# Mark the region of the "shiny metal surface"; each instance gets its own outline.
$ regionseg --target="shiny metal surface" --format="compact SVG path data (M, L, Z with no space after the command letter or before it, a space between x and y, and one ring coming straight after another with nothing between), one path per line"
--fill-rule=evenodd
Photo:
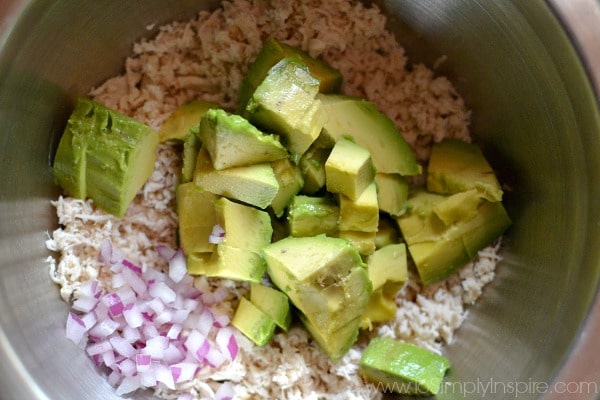
M447 354L454 363L443 398L523 398L589 399L597 397L600 384L600 298L597 292L600 278L600 159L600 4L594 0L420 0L376 1L390 16L390 25L413 59L431 64L442 55L448 56L439 71L452 77L474 113L472 128L503 179L514 189L505 198L515 225L509 230L497 279L485 289L484 297L472 310ZM152 33L145 28L150 24L191 17L200 5L210 8L209 2L185 1L3 1L0 5L0 255L0 399L110 399L116 397L85 355L64 338L64 322L67 309L47 275L45 237L57 225L49 201L57 195L47 168L73 98L118 71L134 40ZM569 393L545 393L543 382L550 389L569 389Z

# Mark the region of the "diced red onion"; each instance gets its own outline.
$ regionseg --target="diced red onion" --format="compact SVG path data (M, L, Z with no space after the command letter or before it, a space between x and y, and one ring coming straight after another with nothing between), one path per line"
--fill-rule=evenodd
M128 270L140 275L142 274L142 268L129 260L125 259L123 259L121 263L128 269L125 270Z
M120 396L130 393L142 387L140 377L136 375L134 376L126 376L122 381L115 393Z
M96 280L83 283L77 291L73 309L81 313L70 312L67 320L66 337L85 346L87 352L97 366L105 365L111 371L108 376L109 383L116 388L117 394L128 394L139 388L166 387L173 390L177 384L193 380L201 365L207 364L217 368L227 361L236 357L238 350L233 328L228 327L231 317L210 306L224 300L229 295L225 287L213 291L207 281L200 279L196 288L194 278L187 274L182 250L175 251L165 246L156 249L169 263L168 274L145 266L141 267L123 258L123 254L108 241L102 244L99 258L112 270L112 291L104 293ZM226 394L232 391L226 387L222 391Z
M221 384L215 393L214 400L232 400L234 395L233 385L230 382L226 382Z
M211 233L208 238L208 242L212 244L218 244L222 242L224 240L225 236L225 232L223 228L219 225L218 224L213 227L213 228Z
M99 342L93 343L87 346L86 350L89 356L99 355L103 353L108 351L112 351L113 349L112 345L110 344L108 340L104 340Z
M124 307L123 316L128 325L133 328L137 328L141 327L144 321L144 318L136 303L130 303Z
M156 247L156 249L159 254L164 260L169 261L174 255L176 251L170 247L165 245L160 245Z
M151 296L160 298L166 305L174 301L176 297L176 293L164 282L156 282L150 286L148 290Z
M207 363L211 366L215 368L219 367L226 361L226 357L215 347L211 347L207 353L204 358Z
M184 254L183 249L179 249L173 256L169 261L169 277L176 283L180 282L186 275L187 273L186 259Z
M85 323L79 316L71 312L68 315L66 326L66 334L67 338L74 342L75 344L79 344L82 340L87 330Z
M152 359L150 355L146 354L137 354L135 355L136 367L136 371L139 372L144 372L150 369Z
M122 355L128 358L136 356L136 350L127 340L123 338L118 336L114 336L109 339L109 341L112 346L117 353Z
M120 326L118 322L111 319L105 319L96 324L89 332L90 335L96 338L102 339L106 338L115 332Z

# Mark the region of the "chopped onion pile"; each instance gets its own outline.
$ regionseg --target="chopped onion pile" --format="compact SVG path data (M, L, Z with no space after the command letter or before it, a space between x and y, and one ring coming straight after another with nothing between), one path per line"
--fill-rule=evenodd
M110 369L109 382L117 388L116 393L121 395L143 388L166 388L174 390L178 384L191 381L202 366L217 368L235 359L238 352L238 345L228 316L217 311L214 306L228 295L225 288L220 288L211 293L203 293L193 286L193 278L187 274L185 257L181 249L176 251L165 247L158 249L159 253L169 261L169 272L164 273L151 268L141 267L124 258L122 254L108 242L103 242L100 253L100 259L112 272L112 292L104 292L96 280L82 283L66 322L66 336L76 344L81 345L98 366L104 365ZM233 395L232 385L224 382L215 394L221 400L231 399Z

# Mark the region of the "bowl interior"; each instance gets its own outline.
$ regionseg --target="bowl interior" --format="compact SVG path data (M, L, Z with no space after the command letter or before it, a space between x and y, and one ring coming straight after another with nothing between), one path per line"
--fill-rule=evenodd
M452 79L473 111L472 130L506 186L506 205L514 223L507 234L496 279L485 290L484 296L471 310L455 341L446 351L453 364L448 382L549 382L566 357L597 292L600 269L600 189L596 184L600 170L600 119L596 99L577 54L555 16L542 0L493 2L385 0L377 2L389 16L389 25L414 61L433 65L442 55L447 57L438 70ZM49 172L50 161L75 97L118 72L133 42L169 20L191 18L199 8L197 1L145 2L143 8L136 2L82 0L78 2L24 2L16 19L0 43L0 171L2 186L0 193L0 385L8 398L114 399L110 386L99 376L85 355L63 337L67 305L59 299L56 286L49 280L44 241L57 224L50 201L58 195ZM463 398L465 386L453 386L441 398ZM207 1L201 7L214 7L217 2ZM537 393L523 393L524 399Z

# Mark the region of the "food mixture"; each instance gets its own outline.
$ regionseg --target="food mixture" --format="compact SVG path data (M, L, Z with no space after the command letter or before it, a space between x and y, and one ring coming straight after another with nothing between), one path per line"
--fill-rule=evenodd
M157 36L134 43L132 55L125 61L123 74L109 79L88 94L92 99L158 129L177 107L192 100L210 101L234 112L238 100L241 81L266 40L271 37L301 49L339 69L344 77L341 93L361 97L371 101L395 122L421 163L428 159L432 144L448 137L470 141L469 123L470 113L449 80L423 65L410 64L396 38L386 29L386 18L377 7L346 0L310 0L301 2L290 0L234 0L211 12L202 11L192 21L176 22L160 27ZM239 355L217 368L202 368L194 380L173 390L161 389L155 394L165 398L176 398L184 392L196 398L212 397L222 381L232 381L236 398L321 399L356 399L379 398L383 395L366 384L360 376L358 365L362 350L371 337L388 337L411 343L439 352L450 342L485 285L492 280L499 257L497 243L483 250L473 261L445 280L423 287L413 274L395 298L399 307L394 321L375 325L371 331L362 331L357 343L341 360L331 361L313 342L306 330L294 324L288 333L278 332L269 344L259 348L239 334ZM139 265L164 270L168 263L160 253L161 247L177 248L177 223L175 189L181 169L181 154L177 144L160 143L154 172L121 219L96 208L91 201L62 196L54 201L60 227L52 233L46 246L58 255L49 259L51 277L60 287L60 295L66 301L72 301L78 289L87 282L98 280L105 289L112 286L111 271L103 267L99 257L103 245L107 240L127 258ZM214 278L196 278L204 293L227 290L218 308L232 316L241 296L248 290L247 284Z

